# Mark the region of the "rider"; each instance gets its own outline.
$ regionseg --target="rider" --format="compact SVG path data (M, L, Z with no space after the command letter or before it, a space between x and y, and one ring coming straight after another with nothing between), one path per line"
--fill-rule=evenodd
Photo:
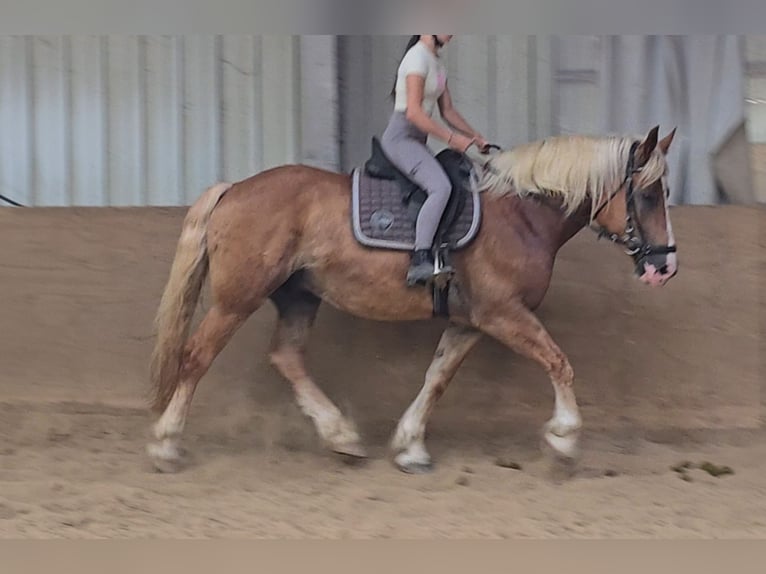
M381 139L381 146L391 162L413 181L425 190L428 196L417 217L415 247L407 277L408 285L427 282L434 275L434 263L431 252L436 231L451 194L451 184L447 175L426 144L429 135L439 138L451 148L463 154L473 143L485 154L488 142L453 108L446 77L446 69L439 57L439 50L452 39L452 35L414 35L410 39L399 67L394 87L391 94L394 100L394 110ZM443 119L453 130L448 129L431 119L437 102Z

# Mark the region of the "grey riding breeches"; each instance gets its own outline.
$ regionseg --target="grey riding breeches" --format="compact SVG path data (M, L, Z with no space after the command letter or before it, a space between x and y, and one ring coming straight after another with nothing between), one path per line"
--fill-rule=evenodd
M419 213L416 224L415 250L431 249L438 226L451 194L451 184L447 175L426 144L427 135L408 120L403 112L394 111L381 138L381 145L386 155L397 168L426 191L428 196Z

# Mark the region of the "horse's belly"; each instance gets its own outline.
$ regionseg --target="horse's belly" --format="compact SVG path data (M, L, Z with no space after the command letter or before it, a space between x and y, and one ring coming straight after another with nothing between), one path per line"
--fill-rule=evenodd
M358 269L351 273L343 273L313 270L308 275L307 286L313 293L330 305L342 311L361 318L382 321L402 321L428 319L432 317L432 303L429 291L424 288L407 288L403 277L395 276L377 278ZM401 286L397 285L400 280Z

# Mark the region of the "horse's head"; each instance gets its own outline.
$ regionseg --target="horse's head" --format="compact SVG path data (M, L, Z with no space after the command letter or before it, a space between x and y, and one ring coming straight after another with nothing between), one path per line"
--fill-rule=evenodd
M643 283L653 286L662 286L676 274L678 268L675 243L667 205L668 196L666 155L675 134L675 129L658 143L659 126L652 129L644 140L633 144L627 164L623 183L610 200L606 201L597 209L595 221L601 229L601 234L624 246L635 262L635 272Z

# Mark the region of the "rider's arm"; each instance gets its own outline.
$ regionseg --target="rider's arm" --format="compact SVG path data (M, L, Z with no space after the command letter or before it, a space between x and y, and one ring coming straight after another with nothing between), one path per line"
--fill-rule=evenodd
M478 145L481 149L487 143L483 136L468 123L454 107L449 89L449 85L447 84L438 102L441 115L445 122L454 129L460 131L469 137L476 139Z
M417 74L410 74L406 76L407 98L407 103L406 118L422 131L440 139L449 145L457 147L459 149L466 149L471 143L473 138L467 137L462 134L454 132L441 124L436 122L423 110L422 105L425 78Z

